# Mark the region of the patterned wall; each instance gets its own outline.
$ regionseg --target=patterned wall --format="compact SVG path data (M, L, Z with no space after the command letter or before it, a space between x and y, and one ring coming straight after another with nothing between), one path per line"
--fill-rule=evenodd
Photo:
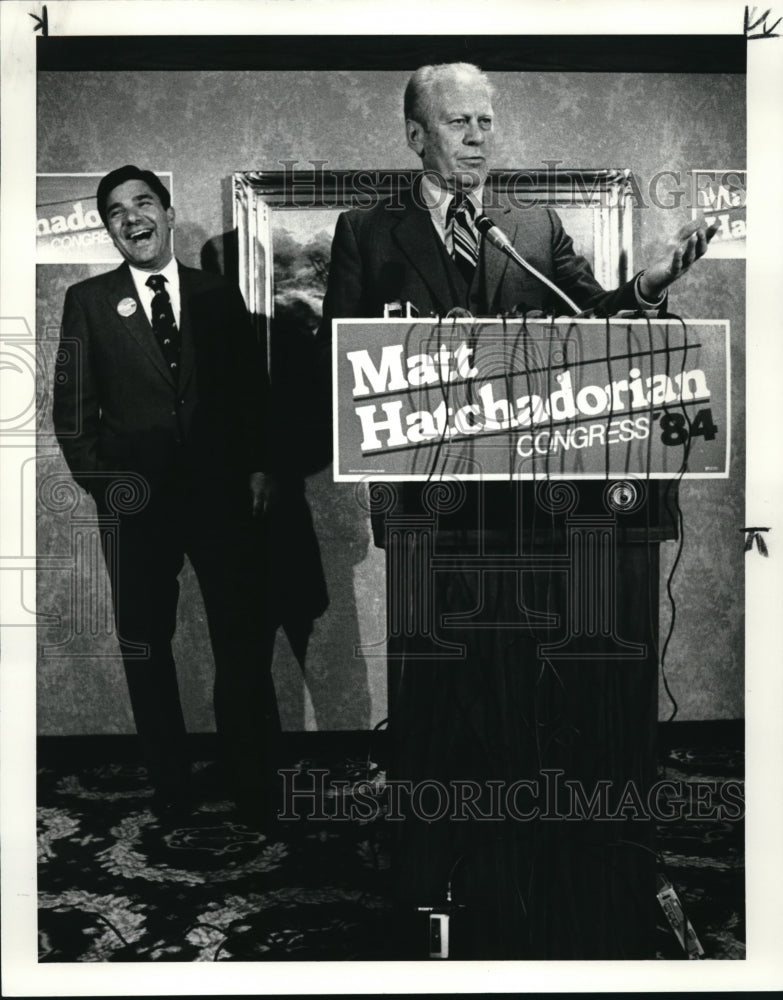
M41 72L38 79L38 168L40 172L100 172L130 161L172 172L177 216L176 251L184 263L198 266L232 228L230 175L240 169L280 169L281 160L325 160L335 169L414 167L401 122L401 95L407 74L395 72L190 72ZM644 193L659 171L678 171L684 183L693 168L743 168L745 163L745 107L744 76L647 74L493 73L500 131L496 167L541 167L546 159L574 167L629 166ZM676 288L670 307L685 317L726 317L732 322L733 450L730 480L684 484L681 492L685 529L682 555L672 586L676 607L675 629L666 656L666 672L682 719L734 718L743 715L743 552L737 528L743 524L744 261L706 260ZM284 638L278 642L274 671L286 728L352 729L370 727L385 716L385 668L382 656L354 655L354 646L383 639L383 562L349 487L336 487L324 472L309 482L308 492L325 565L332 607L316 626L307 660L306 681ZM63 615L63 624L41 630L41 644L55 645L39 655L38 725L43 734L116 733L133 731L119 656L106 627L67 644L72 583L64 570L39 574L38 610ZM176 643L187 723L192 731L212 730L211 671L203 610L191 571L185 568ZM90 273L86 265L39 267L37 324L43 360L51 361L65 287ZM690 214L685 202L678 208L636 208L634 251L636 266L650 260ZM67 554L70 544L69 518L43 504L38 523L38 551ZM45 423L39 474L43 478L66 471ZM662 546L663 580L674 562L676 545ZM671 616L663 585L661 623L664 636ZM661 694L661 717L668 717L671 703Z

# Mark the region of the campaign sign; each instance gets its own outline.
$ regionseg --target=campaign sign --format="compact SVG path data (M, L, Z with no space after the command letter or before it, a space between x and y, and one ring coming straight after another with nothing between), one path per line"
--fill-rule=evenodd
M71 263L75 262L84 263L118 264L123 260L104 227L97 209L96 190L103 173L83 173L79 174L38 174L37 181L36 262L40 264ZM172 191L172 173L157 173L167 190Z
M445 477L472 480L556 478L650 477L727 478L729 458L729 325L727 321L591 320L578 318L557 320L334 320L333 353L335 481L422 480Z
M717 226L717 230L710 243L708 253L709 258L746 258L746 170L712 170L698 169L692 171L694 198L691 218L704 218L707 224Z

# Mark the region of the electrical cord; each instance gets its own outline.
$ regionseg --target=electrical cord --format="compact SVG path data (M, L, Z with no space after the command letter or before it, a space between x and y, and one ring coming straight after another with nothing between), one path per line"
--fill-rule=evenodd
M556 729L548 738L544 746L539 743L539 734L540 724L537 717L540 713L540 705L535 704L536 718L532 726L532 730L536 738L538 749L539 764L546 754L550 745L560 731ZM546 664L542 664L538 678L535 684L535 692L541 691L541 683L547 669L551 669L554 676L560 688L564 687L562 679L557 671L551 663ZM436 471L440 456L441 449L444 443L444 436L442 433L440 439L430 470L429 476L430 480ZM467 711L470 706L461 704L461 699L456 699L455 706L458 711L458 717L464 718ZM463 852L455 861L452 865L448 878L450 884L458 865L464 860L465 856ZM669 576L667 583L667 589L672 605L674 601L671 591L671 581L677 566L677 560ZM649 507L646 512L647 524L648 556L648 566L651 571L651 566L649 562L649 544L651 536L649 517ZM664 684L667 688L670 698L674 701L673 697L668 689L664 671L665 647L664 653L661 659L661 668L664 675ZM442 390L444 402L448 404L448 387L443 383L441 387ZM650 452L651 441L648 445L647 469L649 482L649 476ZM495 595L496 607L495 609L497 613L500 598L500 594L498 590ZM519 886L515 882L515 889L524 903L524 898ZM611 420L614 404L614 399L612 398L610 409L609 419ZM530 387L530 373L526 366L526 377L528 381L528 387ZM484 692L496 701L494 691ZM554 525L554 512L550 510L550 518ZM535 468L536 458L533 454L533 465L535 474ZM509 639L507 647L513 644L514 639ZM680 542L682 547L682 530L680 526ZM505 839L503 838L493 837L492 840ZM479 846L474 846L473 851L478 850ZM667 352L667 375L668 373L668 354ZM670 630L670 636L673 629L673 621ZM552 571L550 570L548 577L552 577ZM456 324L453 324L452 330L456 329ZM495 745L495 754L497 754L497 745ZM550 424L552 420L552 416L550 412ZM681 521L682 516L680 510L679 515ZM657 658L657 643L656 645L656 660ZM607 362L611 366L611 359ZM608 454L607 456L607 470L608 468ZM611 367L610 368L610 382L611 380ZM534 518L537 513L534 509ZM610 354L607 350L607 358ZM521 336L522 330L519 331ZM493 759L497 759L495 755ZM533 874L531 870L531 878Z
M672 711L666 722L671 723L678 713L678 704L671 691L665 669L666 657L676 624L677 609L672 587L674 578L684 550L685 528L678 490L675 499L675 513L678 532L678 545L674 560L666 581L666 591L671 613L669 625L661 654L661 675L665 690L672 703ZM682 462L677 478L667 481L666 496L667 509L671 511L670 503L672 484L676 483L678 487L684 476L690 452L692 424L681 391L679 402L687 428L687 435L684 444ZM680 383L682 391L682 377L685 371L685 361L688 349L687 327L683 318L671 313L670 318L680 323L683 331L684 344L680 376ZM667 378L669 377L669 361L670 353L667 348ZM667 347L668 349L668 328L667 330Z
M88 915L93 916L100 920L108 926L121 942L124 947L129 948L134 948L134 946L130 944L114 924L112 921L102 914L96 911L86 910L88 911L82 911Z

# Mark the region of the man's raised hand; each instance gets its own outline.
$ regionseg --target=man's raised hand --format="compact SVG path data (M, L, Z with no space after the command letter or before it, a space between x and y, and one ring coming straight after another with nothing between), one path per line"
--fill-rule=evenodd
M701 218L690 222L682 226L671 243L669 254L651 267L645 269L640 279L640 291L644 298L653 301L660 297L665 288L681 277L691 266L694 262L705 254L710 241L718 230L719 225L715 224L708 226L705 219Z

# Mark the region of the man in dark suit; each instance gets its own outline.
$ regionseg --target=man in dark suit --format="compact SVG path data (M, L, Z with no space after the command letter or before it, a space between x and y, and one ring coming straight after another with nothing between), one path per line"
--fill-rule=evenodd
M580 308L611 314L623 309L654 308L662 304L665 289L704 253L711 234L699 221L682 228L670 257L641 272L619 290L607 292L599 285L586 261L576 253L554 210L538 207L519 208L485 190L495 135L491 88L485 75L468 63L419 68L411 77L405 95L406 142L420 156L423 169L410 193L401 196L401 206L380 205L369 211L356 210L340 215L335 233L320 338L329 340L332 318L382 315L384 303L409 300L420 316L443 315L455 307L468 308L475 316L554 307L561 314L563 306L542 283L510 262L502 252L480 236L474 220L483 214L502 228L525 258L576 302ZM455 235L463 231L461 206L466 202L467 228L477 246L472 269L461 266L461 256L455 248Z
M634 758L645 755L655 707L655 636L645 634L647 659L617 671L612 664L557 661L557 670L537 653L541 643L559 639L568 603L564 574L546 570L546 557L536 573L516 571L518 553L556 554L564 550L563 518L538 512L532 483L465 483L462 503L437 513L433 539L415 537L437 506L424 484L397 485L389 518L412 517L410 530L388 554L388 575L401 589L387 594L391 621L405 619L409 635L390 635L390 728L393 776L446 788L455 778L475 781L482 790L475 804L484 814L491 805L489 781L507 787L520 778L535 779L545 768L566 770L570 777L648 780ZM542 207L516 208L490 191L487 182L495 130L490 82L475 66L454 64L419 68L410 79L404 96L407 144L421 158L422 170L400 205L343 213L337 223L319 338L324 356L329 354L332 318L382 316L386 304L414 306L419 316L518 314L527 310L568 311L546 285L515 265L483 236L477 221L484 214L504 231L519 253L581 308L601 314L660 307L667 288L703 254L712 233L698 222L682 228L671 254L614 291L604 291L573 246L554 211ZM655 904L649 876L625 878L625 859L585 824L555 824L425 821L413 806L400 827L394 891L404 910L400 926L411 926L416 905L440 905L451 899L467 908L454 916L453 955L462 958L647 957L650 921L638 932L615 897L612 920L590 919L587 901L644 891L647 915ZM627 564L619 601L637 600L645 612L640 630L648 627L653 559L642 545ZM462 660L435 656L427 626L411 624L406 616L424 604L429 621L445 640L465 645ZM433 551L450 556L450 571L436 572L432 582L410 575ZM475 563L478 554L497 553L508 561L505 569L485 571ZM612 740L622 745L625 756L611 771L606 759ZM644 844L626 850L626 858L646 857ZM615 729L608 736L603 720L609 717ZM635 696L635 712L623 708ZM580 484L582 500L592 492Z
M492 89L487 77L475 66L459 63L421 67L411 76L403 98L407 144L421 158L422 170L396 204L381 204L372 209L347 211L338 218L318 339L323 373L331 372L331 323L333 318L382 317L385 306L411 304L419 317L455 315L466 310L474 316L515 315L541 309L561 315L569 310L546 285L514 263L479 232L476 222L483 214L504 231L517 251L581 309L608 316L623 310L652 310L664 306L668 286L682 275L704 252L717 227L708 228L698 220L680 228L670 254L617 289L606 292L595 278L586 259L576 254L555 210L541 207L516 207L487 184L495 136ZM481 492L487 515L508 517L508 503L516 504L525 491L484 486ZM475 528L476 490L469 490L469 502L440 524ZM397 489L398 509L420 511L421 488L408 485ZM329 413L331 399L323 398L322 407ZM382 530L375 519L376 541Z
M167 189L154 173L129 164L104 176L96 195L99 213L124 262L115 270L81 282L67 289L54 390L54 429L74 479L95 499L113 598L116 625L136 728L156 793L155 804L161 812L181 814L190 804L190 765L171 643L175 630L180 571L187 553L197 576L203 597L215 661L214 708L222 755L233 794L246 818L262 817L272 784L273 748L279 721L270 667L272 637L262 623L254 516L261 516L268 497L266 425L267 377L239 290L220 278L182 265L172 256L171 237L175 216Z

